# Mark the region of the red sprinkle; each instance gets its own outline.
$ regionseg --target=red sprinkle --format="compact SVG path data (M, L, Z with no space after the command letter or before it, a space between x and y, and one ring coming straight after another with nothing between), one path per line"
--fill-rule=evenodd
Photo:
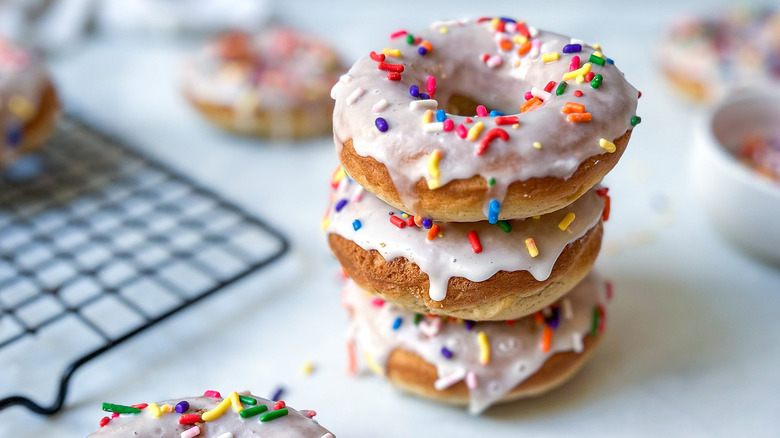
M392 81L400 81L401 77L401 74L396 72L389 72L387 75L387 79L388 79Z
M422 39L421 37L415 37L413 42L415 46L416 45L419 45Z
M498 116L494 118L496 125L509 125L518 124L520 119L516 116Z
M610 204L611 204L609 195L604 194L605 200L605 206L603 212L602 219L604 222L608 221L610 213Z
M462 124L459 124L455 129L455 130L457 134L460 138L464 139L467 137L468 131L466 127Z
M530 38L531 36L524 22L520 22L516 24L516 31L526 38Z
M601 196L605 196L608 194L609 188L607 187L603 187L596 190L597 195Z
M580 97L583 96L583 92L579 90L575 90L574 92L574 96L576 97Z
M492 19L488 17L482 17L476 20L477 23L481 23L486 21L490 21Z
M114 418L118 418L120 414L115 412L111 414L111 418L114 419Z
M384 62L380 62L376 65L378 65L378 69L381 70L391 72L396 72L400 73L404 71L404 66L401 64L389 64Z
M217 398L221 398L221 396L220 392L211 390L209 390L204 393L204 396L209 397Z
M488 131L483 138L477 148L476 153L478 155L482 155L488 147L491 142L496 138L499 138L504 141L508 141L509 137L508 133L504 130L500 128L493 128Z
M100 421L99 425L100 425L101 428L104 427L111 421L109 417L103 417Z
M443 130L446 132L452 131L454 128L454 121L451 119L446 119L443 123Z
M576 55L572 57L572 60L570 64L569 69L570 72L578 69L579 67L580 61L580 57Z
M602 305L598 305L598 310L600 318L599 319L598 330L600 334L604 331L606 318L605 311Z
M131 405L131 407L139 409L145 409L149 405L145 403L142 403L140 404Z
M385 303L386 302L382 299L378 297L373 297L370 303L376 307L382 307Z
M408 32L405 30L399 30L392 33L391 32L390 38L393 39L407 34Z
M383 54L378 54L374 51L373 51L371 52L370 53L370 58L375 61L379 62L383 62L385 60L386 56Z
M605 284L606 292L606 296L607 300L611 300L613 296L614 292L614 288L612 283L610 281L606 281Z
M642 92L640 91L638 91L638 98L641 98L642 96Z
M434 76L430 76L427 78L426 85L426 89L431 98L432 99L433 99L435 94L436 88L436 80Z
M516 322L516 320L507 320L506 323L507 325L511 326L515 324Z
M201 420L200 415L196 414L184 414L179 417L178 423L181 424L193 424L198 422Z
M464 123L471 123L474 121L471 118L467 117L464 119Z
M416 225L415 222L414 217L410 216L411 217L407 218L406 223L407 226L412 227Z
M595 73L591 71L586 74L584 78L585 78L585 80L589 82L592 81L595 76Z
M555 81L551 81L545 86L544 91L548 92L552 92L553 89L556 84L556 82Z
M277 401L273 406L273 410L278 410L286 407L286 405L284 401L280 400L281 401Z
M403 219L397 216L391 214L390 218L390 222L394 224L396 226L401 229L405 228L407 224L406 223Z
M505 30L505 22L503 21L499 21L499 22L496 29L497 32L504 32Z
M482 62L485 63L487 62L490 57L490 55L486 53L485 53L481 55Z
M468 234L468 237L472 248L475 254L476 253L481 253L482 251L482 247L477 234L476 231L471 230Z
M310 410L301 410L300 412L309 418L312 418L317 415L316 411Z

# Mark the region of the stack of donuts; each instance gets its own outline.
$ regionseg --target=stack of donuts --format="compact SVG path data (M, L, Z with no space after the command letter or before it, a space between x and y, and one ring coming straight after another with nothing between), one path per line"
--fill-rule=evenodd
M418 34L402 30L392 33L386 46L357 61L334 87L334 138L341 165L332 178L332 203L322 223L331 248L349 278L343 298L352 320L348 344L351 372L362 364L406 391L451 404L466 405L476 414L496 403L542 393L562 383L580 368L602 338L611 286L591 270L600 249L604 222L609 218L609 191L599 183L618 161L639 118L635 115L639 95L599 46L538 29L509 17L439 22Z

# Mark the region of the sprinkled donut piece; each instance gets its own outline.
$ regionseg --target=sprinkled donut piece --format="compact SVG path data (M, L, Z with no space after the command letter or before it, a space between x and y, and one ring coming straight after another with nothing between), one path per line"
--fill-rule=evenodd
M375 52L355 63L349 71L350 83L338 82L331 91L335 102L333 122L337 152L346 171L364 187L395 208L445 221L456 222L485 220L489 215L490 201L501 202L501 219L523 218L554 211L571 203L593 186L614 166L628 141L636 114L638 92L626 81L611 59L593 46L507 18L440 22L417 34L393 32L384 53L394 53L400 56L383 58ZM428 159L435 150L442 151L436 178L429 173ZM377 101L381 104L382 129L372 129L377 118ZM584 110L566 113L561 110L574 102ZM353 99L357 89L363 89L372 99ZM602 138L616 146L614 152L599 146Z

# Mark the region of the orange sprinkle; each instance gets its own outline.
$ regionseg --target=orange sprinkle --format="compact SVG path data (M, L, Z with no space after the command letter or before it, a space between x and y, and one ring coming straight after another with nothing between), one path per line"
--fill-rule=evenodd
M592 114L590 113L572 113L567 116L567 120L570 122L577 123L588 122L592 121Z
M533 316L536 323L537 324L543 324L546 322L545 321L544 317L540 311L538 311L533 314Z
M422 226L422 221L423 217L420 215L418 214L414 216L414 221L416 226L417 225L418 227Z
M355 375L357 372L357 361L354 341L350 340L347 342L348 362L348 367L347 371L348 375Z
M429 41L425 40L420 43L421 47L422 46L428 51L426 52L431 52L433 51L433 47L432 45Z
M427 235L427 239L432 241L433 240L437 237L438 233L439 233L440 227L438 224L434 224L428 232Z
M528 238L525 240L525 244L527 248L529 255L533 258L537 257L539 253L539 251L537 247L533 238Z
M609 195L604 194L605 202L605 206L603 212L602 219L604 222L608 221L610 213L610 199Z
M547 352L551 349L552 337L553 332L551 326L546 326L543 331L542 338L540 344L540 348L542 352Z
M585 111L585 106L582 104L571 102L566 102L563 107L562 106L561 112L565 114L578 113L584 113Z
M522 56L526 54L530 51L531 47L531 43L530 41L526 41L525 43L520 44L519 49L518 47L517 54L521 56Z
M512 49L513 47L513 43L509 40L501 40L499 44L500 49L504 51L508 51Z
M520 107L520 112L523 113L532 111L536 109L542 105L542 100L536 97L534 97L524 102Z

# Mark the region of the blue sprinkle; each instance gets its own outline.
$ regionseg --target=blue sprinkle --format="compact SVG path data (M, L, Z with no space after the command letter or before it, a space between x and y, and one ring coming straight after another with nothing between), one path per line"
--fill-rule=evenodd
M516 23L516 20L511 18L505 17L500 17L500 20L504 22L507 22Z
M271 400L275 401L279 401L280 400L283 393L283 388L281 387L279 387L274 393L272 397L271 396Z
M340 212L348 202L347 199L342 199L336 204L335 209L336 212Z
M488 220L490 224L496 224L498 221L498 217L500 210L500 203L496 200L492 200L489 205Z
M581 52L582 48L581 44L568 44L563 47L562 52L565 53L576 53Z
M23 134L23 127L21 124L17 124L8 129L6 135L7 143L12 147L16 147L20 146Z
M352 225L354 230L357 231L362 227L360 220L355 219L357 220L354 220Z
M504 113L496 110L491 110L489 114L490 117L502 116L506 115Z
M394 322L393 325L393 330L398 330L401 325L402 321L403 321L401 317L397 317Z
M446 119L446 114L444 110L442 109L438 109L437 112L436 117L437 121L442 122L444 122Z
M426 93L420 93L419 97L422 99L426 99L424 100L430 99L430 95L429 95Z
M385 132L387 131L389 127L387 121L383 118L380 117L375 120L375 124L377 128L380 132Z
M610 59L612 58L608 58L607 57L606 62L610 64L614 64L614 60Z
M475 322L471 320L464 320L464 326L466 329L467 330L472 330L475 324Z
M429 229L432 227L433 223L431 219L429 218L423 218L422 221L422 225L425 229Z
M426 55L427 53L427 49L424 47L420 46L418 49L418 53L421 55Z
M450 359L453 357L453 353L445 347L442 347L441 352L441 353L445 358Z
M409 92L412 97L419 97L420 93L420 91L418 85L413 85L409 87Z

